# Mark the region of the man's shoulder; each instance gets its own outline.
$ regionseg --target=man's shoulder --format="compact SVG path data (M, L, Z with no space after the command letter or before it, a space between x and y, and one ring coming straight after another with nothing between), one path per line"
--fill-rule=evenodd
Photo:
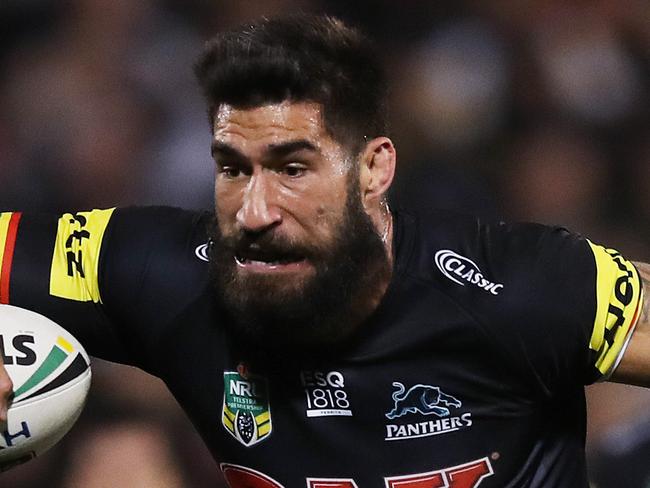
M207 271L209 236L213 218L209 212L159 206L117 208L114 212L108 227L102 254L105 272L112 274L134 276L134 270L139 270L140 279L147 279L148 284L155 283L157 288L161 286L179 288L179 284L203 282Z
M581 236L571 233L564 228L532 223L509 223L497 220L487 220L478 217L446 210L408 210L400 209L397 213L402 233L400 240L408 246L409 252L408 267L411 273L421 274L426 271L433 279L443 278L454 283L472 281L489 288L490 284L482 280L489 275L496 277L515 271L525 273L527 265L534 263L543 252L554 253L557 248L576 246L583 247L587 244Z
M114 211L104 239L100 261L100 286L105 304L126 323L155 323L162 328L187 307L205 294L209 282L208 243L209 226L212 219L209 213L169 207L152 207L129 207L119 208Z
M463 311L485 338L485 344L495 344L498 356L525 373L531 384L538 384L543 392L550 392L559 382L567 380L566 370L553 369L554 365L581 365L575 374L582 381L586 375L584 367L589 350L589 334L594 320L595 300L595 267L594 256L586 239L563 228L530 223L485 222L477 218L442 211L408 212L413 232L413 247L407 276L425 285L432 295L440 297L440 303L448 303Z
M195 244L197 245L206 243L208 239L210 228L214 219L212 214L207 211L193 210L164 206L132 206L116 208L113 213L108 230L113 238L134 245L139 241L148 242L156 248L184 247Z
M162 229L196 224L200 221L208 222L213 219L213 213L206 210L188 209L171 206L167 206L145 205L146 206L131 206L117 207L114 213L115 217L122 219L128 219L143 226L155 226Z
M423 283L487 322L520 323L533 315L566 309L579 310L584 317L592 313L595 267L594 256L586 239L563 228L531 223L510 224L497 221L487 222L477 218L445 211L407 212L401 220L409 220L411 239L410 250L406 259L397 257L407 262L400 265L402 274Z
M454 244L460 242L466 242L470 244L480 243L488 246L501 244L501 240L494 240L498 238L516 238L523 244L527 243L532 244L549 235L568 236L581 237L577 234L573 233L564 227L531 222L512 222L502 219L481 217L445 209L411 209L399 208L396 212L402 220L408 220L417 229L419 238L423 242L433 242Z

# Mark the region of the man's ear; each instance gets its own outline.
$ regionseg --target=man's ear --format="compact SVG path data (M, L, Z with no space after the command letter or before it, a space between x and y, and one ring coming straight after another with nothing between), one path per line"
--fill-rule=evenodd
M396 162L396 150L391 140L386 137L378 137L368 142L360 158L360 190L363 204L367 211L371 211L374 208L378 208L383 196L388 190L392 183L394 175Z

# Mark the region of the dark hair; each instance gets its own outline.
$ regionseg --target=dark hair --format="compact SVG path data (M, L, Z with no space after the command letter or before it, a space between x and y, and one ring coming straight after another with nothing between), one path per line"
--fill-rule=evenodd
M225 103L238 108L249 108L271 103L309 101L319 103L323 108L324 125L329 134L339 142L357 150L362 147L364 137L374 137L387 134L386 82L384 74L370 41L356 30L347 26L335 17L300 14L281 18L265 19L242 26L236 30L219 34L207 43L204 52L195 67L195 71L208 102L208 111L211 124L220 105Z

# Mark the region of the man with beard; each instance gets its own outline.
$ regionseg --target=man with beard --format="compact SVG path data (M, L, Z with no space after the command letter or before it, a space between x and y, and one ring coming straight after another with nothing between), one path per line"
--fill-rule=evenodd
M322 350L341 342L376 308L390 279L391 265L386 248L390 221L388 206L384 200L381 208L386 234L381 237L361 204L358 173L350 170L345 179L345 203L341 215L333 218L331 224L320 220L317 231L324 231L329 224L332 236L323 242L304 242L297 236L285 235L272 222L262 221L260 232L257 228L257 223L246 220L257 215L243 214L232 235L224 236L217 222L213 227L212 238L216 250L210 267L220 301L233 319L230 325L235 335L244 334L249 340L266 348L291 348L294 354L304 348ZM273 110L295 110L287 107L274 107ZM307 109L318 113L318 107L312 106ZM260 203L266 206L266 197L261 197ZM250 193L248 198L259 198ZM247 211L256 211L252 206Z
M208 101L216 168L214 217L168 208L134 208L73 213L55 217L4 213L0 219L3 249L0 300L46 314L72 331L93 355L137 366L163 379L203 436L231 488L274 487L567 487L587 486L584 458L585 414L583 384L608 378L642 384L650 378L648 315L641 284L650 274L647 265L635 266L612 249L603 248L562 229L535 225L487 224L442 212L421 213L389 210L385 196L393 177L396 155L386 130L385 85L378 61L364 38L334 18L297 16L258 22L218 36L208 46L196 70Z

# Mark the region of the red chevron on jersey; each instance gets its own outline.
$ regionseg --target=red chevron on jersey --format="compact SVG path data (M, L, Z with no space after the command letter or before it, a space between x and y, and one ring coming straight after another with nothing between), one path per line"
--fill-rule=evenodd
M0 303L7 304L9 303L10 280L15 246L19 222L22 214L18 212L6 212L0 214Z

